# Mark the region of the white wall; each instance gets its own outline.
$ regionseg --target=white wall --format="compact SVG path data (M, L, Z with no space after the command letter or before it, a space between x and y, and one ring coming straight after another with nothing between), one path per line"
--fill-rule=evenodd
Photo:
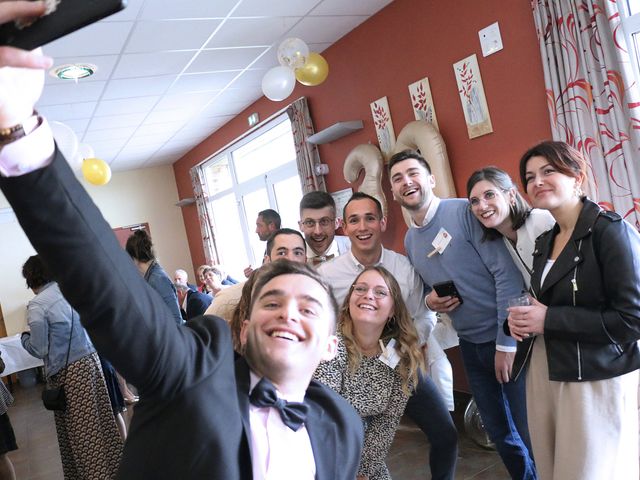
M102 212L106 219L113 228L148 222L152 236L158 261L171 277L176 268L184 268L189 274L190 280L194 279L191 259L181 209L173 205L179 200L172 166L167 165L118 173L114 173L111 182L105 186L97 187L82 181L89 193ZM28 257L35 253L14 217L3 210L9 206L6 200L0 193L0 302L4 316L8 334L12 335L23 330L26 324L25 313L27 303L33 296L32 292L26 289L25 281L21 275L21 267Z

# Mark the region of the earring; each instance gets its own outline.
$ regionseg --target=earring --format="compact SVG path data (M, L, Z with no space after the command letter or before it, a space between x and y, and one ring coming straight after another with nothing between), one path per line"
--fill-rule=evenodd
M583 192L580 185L576 184L574 187L574 194L579 198L583 196Z
M389 326L390 327L395 325L396 321L396 319L394 315L387 320L387 326Z

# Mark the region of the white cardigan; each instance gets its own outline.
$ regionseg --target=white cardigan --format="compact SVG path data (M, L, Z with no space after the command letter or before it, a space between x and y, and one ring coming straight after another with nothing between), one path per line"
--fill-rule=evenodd
M550 229L555 225L555 220L548 210L537 209L533 209L523 225L517 231L517 239L515 248L508 238L503 237L503 240L512 257L515 264L521 272L527 287L530 288L530 282L533 259L532 255L535 248L535 242L538 236Z

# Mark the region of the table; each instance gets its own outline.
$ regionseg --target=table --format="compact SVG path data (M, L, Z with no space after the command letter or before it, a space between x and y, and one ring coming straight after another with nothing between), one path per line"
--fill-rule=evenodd
M0 375L3 377L25 370L43 366L43 360L34 357L23 348L20 340L21 334L0 338L0 352L5 365L5 369Z

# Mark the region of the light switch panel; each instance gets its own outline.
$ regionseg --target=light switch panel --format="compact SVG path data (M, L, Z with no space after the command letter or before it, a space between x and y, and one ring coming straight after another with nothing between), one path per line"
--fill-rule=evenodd
M498 22L496 22L478 32L482 50L483 56L486 57L503 49L503 45L500 33Z

